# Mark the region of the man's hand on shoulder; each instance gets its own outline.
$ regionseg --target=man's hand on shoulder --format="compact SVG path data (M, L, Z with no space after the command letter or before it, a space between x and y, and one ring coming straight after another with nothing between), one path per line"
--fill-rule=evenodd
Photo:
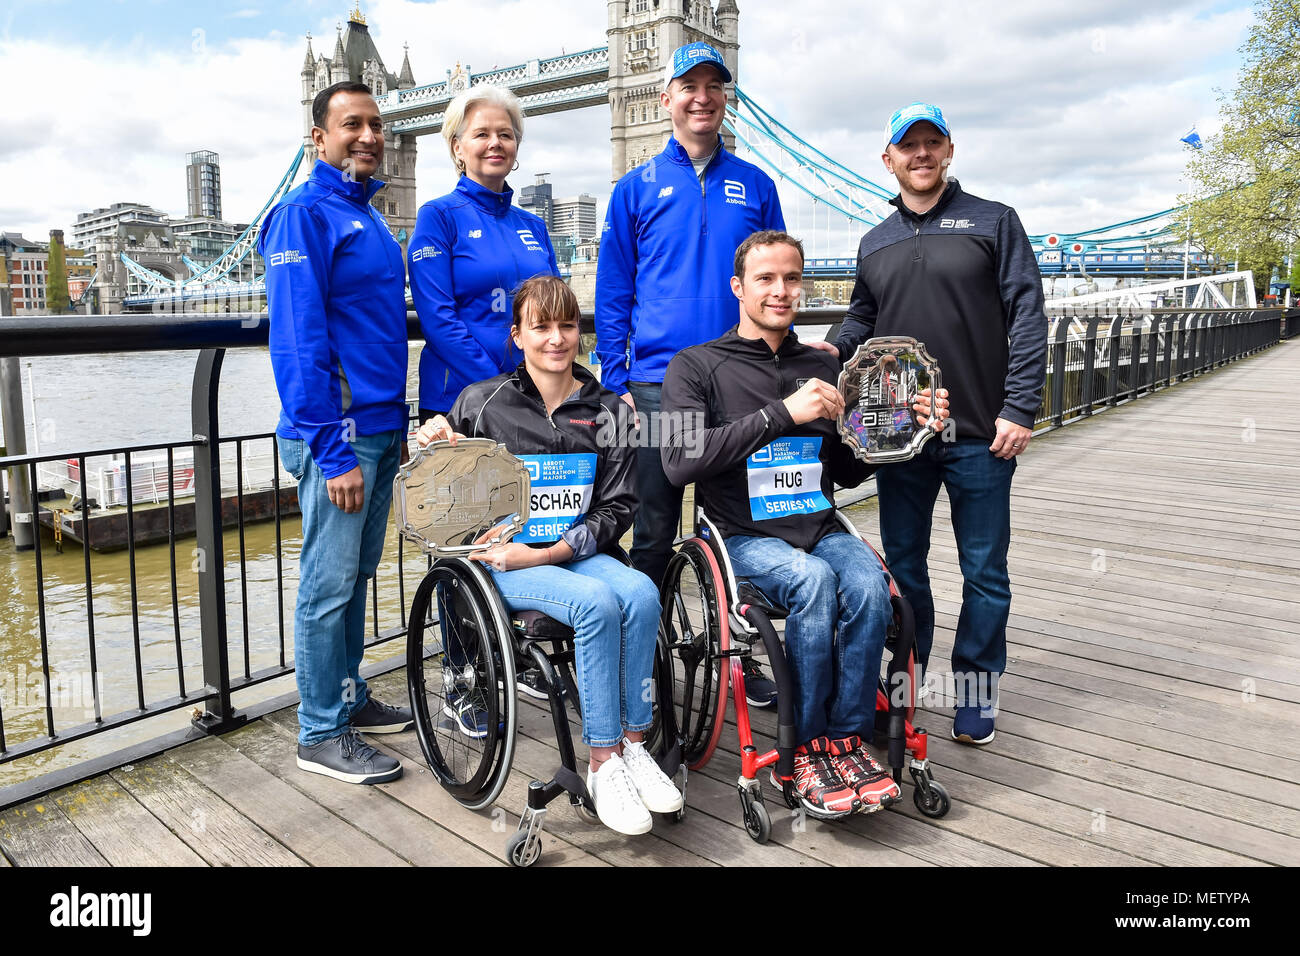
M326 479L328 498L338 509L348 514L360 512L364 503L364 479L360 466L356 466L351 470L333 478Z
M999 417L995 420L996 430L996 436L989 449L997 458L1008 459L1013 458L1022 453L1026 450L1032 438L1032 429Z
M820 379L814 378L809 380L795 392L783 401L795 424L804 424L819 418L834 420L842 413L844 406L843 397L835 387Z
M810 347L827 353L839 358L839 350L836 345L830 342L818 340L805 343Z

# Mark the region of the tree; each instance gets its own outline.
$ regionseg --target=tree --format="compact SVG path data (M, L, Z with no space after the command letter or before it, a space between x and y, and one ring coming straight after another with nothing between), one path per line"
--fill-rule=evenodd
M47 306L51 314L57 315L69 312L70 300L63 235L61 230L51 230L50 237L46 286L46 298Z
M1173 225L1179 237L1227 262L1240 261L1240 268L1253 270L1258 291L1264 291L1274 270L1285 275L1287 253L1300 242L1300 0L1258 0L1256 19L1241 50L1244 64L1233 93L1220 95L1223 128L1190 161L1186 175L1193 189L1179 200L1189 206L1188 214Z

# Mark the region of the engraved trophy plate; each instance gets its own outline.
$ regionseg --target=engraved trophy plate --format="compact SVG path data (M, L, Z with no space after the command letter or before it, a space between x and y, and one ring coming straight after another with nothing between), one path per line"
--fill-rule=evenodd
M497 442L483 438L459 439L454 448L447 441L436 441L419 450L406 465L400 468L394 482L394 511L399 533L435 556L467 554L510 539L521 530L528 516L530 479L524 464ZM501 523L510 525L503 533L482 544L474 544L483 534Z
M860 459L876 464L909 460L935 434L933 429L921 426L911 406L916 393L929 387L935 392L942 387L939 367L922 344L909 336L875 337L863 343L841 371L838 384L846 406L837 423L841 436Z

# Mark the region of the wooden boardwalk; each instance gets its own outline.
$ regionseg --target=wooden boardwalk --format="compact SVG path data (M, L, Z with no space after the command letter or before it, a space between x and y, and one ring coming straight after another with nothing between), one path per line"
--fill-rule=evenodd
M901 808L835 825L798 821L768 798L775 820L772 844L756 847L740 827L733 730L710 764L690 778L686 820L632 840L580 822L561 800L547 814L543 865L1219 865L1300 864L1300 426L1289 408L1300 374L1300 345L1292 342L1194 381L1037 439L1015 478L1011 567L1014 598L996 741L982 749L949 742L950 712L932 708L917 720L930 730L935 773L954 798L951 814L937 823L918 815L907 792ZM179 865L498 864L532 776L549 777L555 761L546 714L526 700L514 772L496 809L471 814L446 797L423 765L413 733L376 739L407 765L402 780L372 788L347 786L295 769L293 710L289 708L222 737L204 739L0 813L0 865ZM934 661L939 668L948 655L961 593L956 558L942 499L931 560L938 618ZM397 671L372 683L387 700L404 698L404 675ZM860 528L875 535L874 504L850 509Z

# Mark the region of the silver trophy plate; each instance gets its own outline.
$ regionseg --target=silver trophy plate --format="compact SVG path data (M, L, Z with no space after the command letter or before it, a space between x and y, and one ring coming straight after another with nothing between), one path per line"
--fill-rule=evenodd
M406 465L400 468L394 482L394 510L399 533L433 555L444 556L470 553L507 540L520 531L528 516L530 477L523 463L499 443L486 438L461 439L454 447L445 441L434 442L419 450ZM508 528L489 540L476 543L486 532L503 523Z
M932 395L942 387L939 367L920 342L908 336L874 337L860 345L856 353L843 367L837 384L846 404L837 424L841 436L861 460L877 464L909 460L935 434L932 428L921 426L911 406L917 393L932 387Z

